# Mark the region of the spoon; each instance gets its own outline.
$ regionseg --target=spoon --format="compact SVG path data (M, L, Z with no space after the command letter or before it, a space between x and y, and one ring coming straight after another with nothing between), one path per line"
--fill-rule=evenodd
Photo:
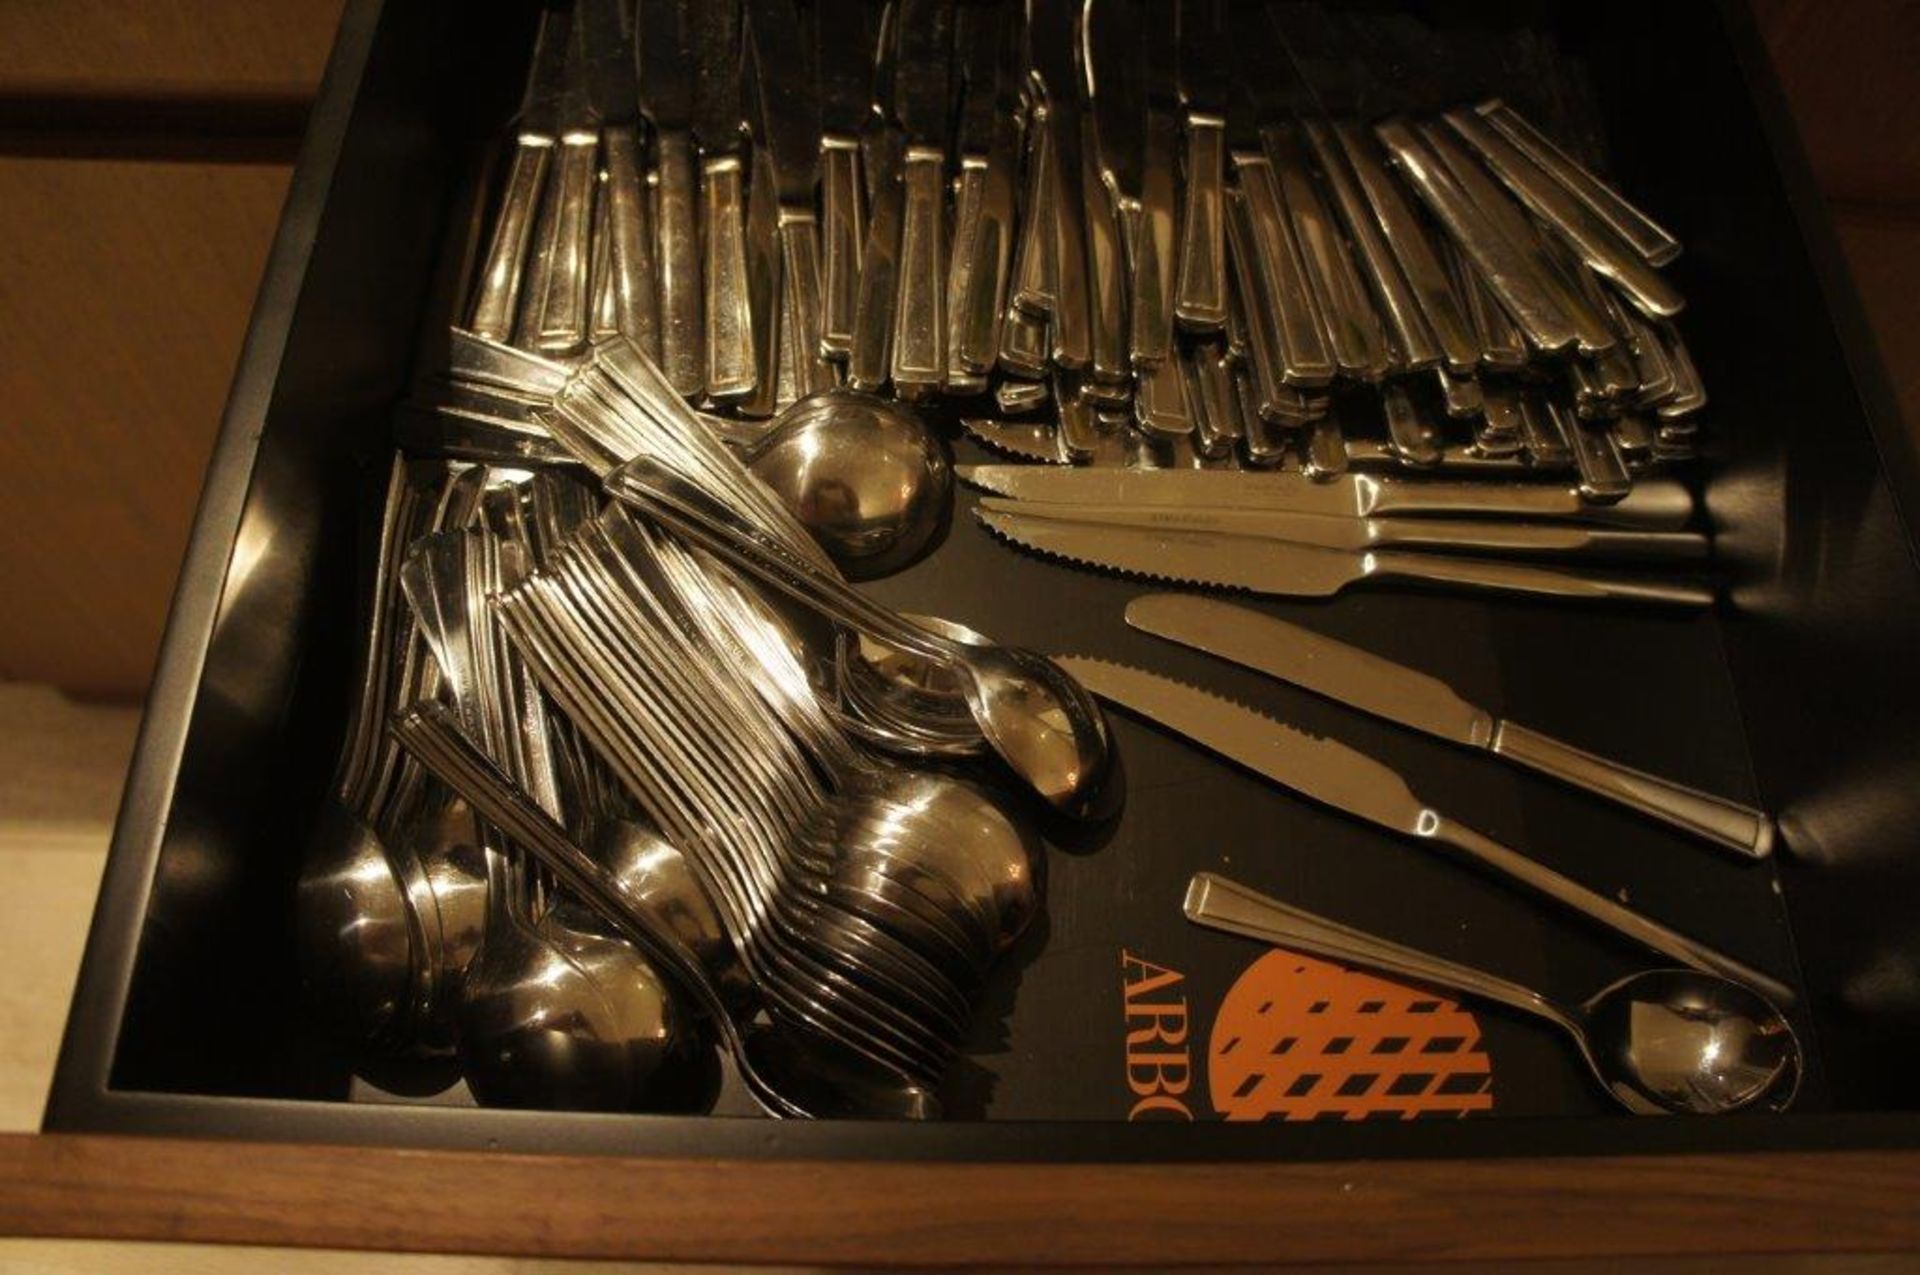
M851 579L873 579L893 573L913 561L939 527L952 501L952 469L944 444L914 411L899 403L852 390L832 389L804 398L782 413L744 454L746 466L770 488Z
M1187 917L1198 924L1484 997L1551 1023L1569 1035L1602 1088L1632 1114L1720 1115L1764 1103L1769 1110L1785 1110L1796 1094L1802 1070L1801 1050L1792 1028L1780 1011L1751 988L1718 975L1691 969L1641 971L1608 985L1579 1006L1563 1006L1508 980L1368 935L1275 900L1205 871L1192 877L1183 906Z
M412 1016L423 947L420 924L399 875L375 831L338 801L327 801L319 818L298 883L295 904L296 947L303 982L318 1011L347 1039L364 1044L398 1039Z
M636 906L621 893L608 872L570 840L567 832L510 781L437 704L417 704L399 714L392 729L404 748L543 864L566 887L694 996L723 1038L749 1091L770 1115L787 1116L823 1115L925 1119L939 1116L940 1103L928 1089L893 1076L852 1069L834 1075L830 1100L818 1093L819 1083L802 1087L795 1081L806 1069L795 1061L796 1044L768 1031L748 1031L687 947L648 910Z
M498 850L487 849L488 916L481 947L467 973L458 1010L458 1053L470 1088L481 1105L556 1110L618 1111L626 1108L632 1093L632 1080L618 1013L592 977L531 923L526 913L524 869Z
M606 485L615 496L638 504L688 538L826 618L914 654L952 666L962 674L961 685L983 737L1021 779L1054 808L1072 818L1098 822L1117 811L1124 793L1115 779L1111 738L1101 710L1082 686L1044 656L1018 648L957 643L915 625L797 557L775 539L737 520L702 488L657 459L641 456L609 474Z

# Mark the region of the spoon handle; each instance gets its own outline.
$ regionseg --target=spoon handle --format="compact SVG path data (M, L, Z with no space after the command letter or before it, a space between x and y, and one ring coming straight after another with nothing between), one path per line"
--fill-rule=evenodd
M391 725L394 736L421 764L463 797L484 818L494 824L618 930L623 937L694 995L724 1038L750 1090L771 1115L806 1117L809 1113L779 1093L754 1070L741 1033L719 993L693 956L641 909L628 904L610 875L574 843L566 831L505 776L457 725L442 706L423 702L403 710ZM493 884L493 861L489 860L489 885Z
M1191 878L1184 902L1184 913L1191 922L1215 929L1483 997L1545 1019L1577 1034L1577 1025L1570 1014L1533 991L1509 980L1359 931L1259 893L1217 874L1202 871Z
M834 622L866 633L901 650L945 664L956 658L954 646L874 602L839 579L828 576L797 557L787 547L735 517L703 489L657 458L640 456L607 475L606 486L615 497L638 506L704 548Z

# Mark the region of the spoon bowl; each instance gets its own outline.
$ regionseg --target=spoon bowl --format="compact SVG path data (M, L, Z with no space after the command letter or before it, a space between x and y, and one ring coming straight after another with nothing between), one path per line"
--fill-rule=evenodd
M347 1040L364 1047L402 1039L412 1018L424 956L422 926L399 874L376 832L337 800L324 806L298 881L295 908L296 945L303 983L317 1011Z
M853 390L835 389L812 395L789 408L745 456L747 467L770 487L850 578L872 579L895 572L915 558L938 529L951 503L954 477L945 445L914 410L897 403Z
M1781 1012L1751 988L1723 977L1695 970L1675 969L1638 972L1601 990L1578 1011L1581 1048L1600 1083L1631 1111L1711 1115L1734 1111L1767 1102L1783 1107L1792 1101L1803 1068L1798 1042Z

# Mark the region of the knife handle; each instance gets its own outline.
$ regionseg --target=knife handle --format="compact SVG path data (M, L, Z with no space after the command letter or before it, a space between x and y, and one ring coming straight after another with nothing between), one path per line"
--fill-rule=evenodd
M1391 451L1402 464L1419 469L1433 468L1439 465L1444 453L1444 439L1440 430L1415 401L1402 383L1393 380L1382 387L1381 400Z
M1612 505L1588 505L1574 490L1558 484L1382 481L1374 483L1367 515L1426 514L1566 519L1647 530L1678 530L1693 514L1693 495L1676 481L1640 481L1624 499Z
M658 132L655 138L658 185L656 206L658 310L660 325L661 366L669 383L682 398L695 399L703 393L706 381L703 331L700 232L696 202L696 164L689 134L678 129Z
M1188 371L1194 429L1193 436L1195 450L1205 457L1218 458L1231 455L1243 432L1232 372L1225 360L1224 350L1217 341L1210 341L1191 348L1181 359Z
M1340 375L1375 383L1385 375L1390 363L1385 334L1332 215L1316 187L1298 131L1289 124L1273 124L1262 129L1264 147L1306 275L1313 309L1326 337L1326 346Z
M888 138L869 152L865 175L869 186L869 214L858 289L853 342L849 357L849 383L853 388L874 393L885 387L890 376L890 354L893 331L892 310L898 285L902 206L902 192L898 145Z
M1590 427L1577 419L1568 419L1564 409L1549 400L1546 410L1559 419L1579 475L1579 492L1584 499L1601 504L1617 501L1629 494L1633 485L1622 454L1612 435L1602 427Z
M1417 836L1455 850L1480 865L1539 892L1611 930L1687 966L1716 973L1746 985L1782 1004L1793 1004L1795 994L1782 983L1709 946L1649 918L1473 830L1430 810L1423 814Z
M592 132L569 132L562 140L553 179L551 237L545 241L551 252L543 294L537 297L539 321L532 335L535 348L546 354L574 353L587 342L591 318L590 271L591 231L597 181L598 135Z
M1053 171L1054 149L1050 116L1044 110L1036 112L1028 146L1026 182L1020 240L1015 257L1012 304L1024 313L1042 319L1053 311L1056 270L1052 258L1056 237L1052 232L1058 190Z
M1535 348L1547 352L1566 350L1575 344L1578 336L1568 316L1535 274L1520 248L1508 241L1454 180L1424 139L1405 121L1394 119L1376 125L1375 133L1403 174L1456 242L1462 246L1478 271Z
M747 254L746 213L741 160L734 155L706 159L702 165L702 209L704 224L704 310L705 384L708 395L718 403L736 402L752 394L757 384Z
M748 327L746 340L752 352L753 388L734 404L741 416L767 418L794 400L791 369L782 362L780 344L781 214L770 158L764 148L750 150L745 209L745 235Z
M1135 416L1138 423L1150 434L1165 438L1185 438L1193 431L1193 416L1188 403L1186 379L1181 367L1181 359L1177 355L1163 358L1151 367L1136 372Z
M1085 214L1078 124L1055 116L1052 122L1052 144L1047 154L1051 191L1053 240L1047 258L1051 271L1052 306L1049 312L1052 362L1077 374L1089 370L1092 360L1092 338Z
M1643 314L1656 318L1672 317L1684 309L1684 299L1676 287L1578 200L1474 111L1449 111L1442 117L1480 156L1493 173L1536 216L1570 245L1589 269L1613 282Z
M1077 464L1091 461L1099 450L1101 438L1092 404L1065 377L1056 377L1054 391L1058 419L1057 438L1062 454L1069 463Z
M1409 580L1490 591L1575 600L1616 601L1695 607L1711 606L1715 598L1712 590L1699 585L1665 580L1613 577L1506 563L1492 560L1387 551L1367 554L1368 573L1370 577Z
M783 214L779 229L781 250L780 321L782 367L790 368L796 397L803 398L833 387L834 381L831 368L825 358L821 332L821 276L819 224L810 216Z
M1708 556L1711 544L1703 534L1683 532L1646 532L1538 522L1411 517L1375 519L1370 523L1380 545L1401 548L1433 548L1470 552L1506 553L1602 558L1628 558L1665 562L1703 562Z
M1128 256L1122 223L1134 215L1098 175L1097 149L1090 134L1091 121L1087 119L1080 149L1082 211L1086 248L1087 286L1090 303L1091 335L1089 380L1099 388L1127 384L1131 371L1127 322Z
M610 268L614 327L657 361L661 356L653 245L646 186L641 176L637 135L630 128L608 128L604 138L606 170L606 200L612 244Z
M1233 271L1229 297L1228 354L1231 359L1233 329L1238 326L1243 344L1242 363L1247 364L1259 417L1274 421L1281 415L1280 402L1291 390L1280 381L1282 357L1272 311L1261 278L1261 269L1244 184L1226 194L1225 221Z
M987 172L984 159L963 157L955 191L954 225L947 284L948 351L947 356L947 381L950 388L982 375L988 368L969 361L964 352L968 327L983 322L978 306L984 306L984 321L990 327L995 317L989 287L977 298L975 294L982 223Z
M618 335L613 272L613 252L610 190L595 201L590 230L590 263L589 286L590 312L588 340L593 343Z
M1135 370L1152 368L1171 361L1178 229L1175 172L1180 128L1172 113L1158 109L1148 111L1143 188L1134 247L1130 341L1132 362Z
M1223 118L1191 112L1186 118L1185 207L1181 225L1178 274L1174 302L1175 315L1182 329L1200 333L1219 332L1227 318L1226 247L1223 218L1225 150Z
M895 388L909 395L939 386L945 380L947 351L946 330L945 155L938 147L909 146L903 169L903 208L899 260L899 286L895 303L891 369Z
M1492 752L1535 771L1616 802L1743 855L1760 860L1771 853L1774 834L1772 820L1762 811L1673 782L1607 759L1508 721L1500 722L1489 745Z
M527 254L554 145L549 138L523 138L516 144L501 205L495 221L467 326L475 335L505 343L513 333Z
M1496 98L1480 104L1476 110L1527 157L1590 208L1599 218L1654 266L1664 266L1678 257L1682 249L1678 240L1603 181L1588 172L1508 105Z
M1009 304L1004 312L999 353L999 364L1012 375L1036 379L1046 375L1049 353L1049 331L1047 323Z
M1442 363L1442 350L1372 213L1328 123L1309 120L1302 130L1340 215L1341 222L1387 325L1394 371L1423 371Z
M820 340L827 357L844 362L851 354L858 295L858 283L865 230L857 140L831 135L823 138L821 149L823 271Z
M1256 152L1240 152L1233 157L1247 212L1255 267L1248 281L1254 292L1243 295L1250 323L1255 322L1254 307L1265 306L1274 328L1273 347L1279 357L1274 373L1282 384L1297 387L1317 387L1330 383L1335 370L1312 294L1270 163Z

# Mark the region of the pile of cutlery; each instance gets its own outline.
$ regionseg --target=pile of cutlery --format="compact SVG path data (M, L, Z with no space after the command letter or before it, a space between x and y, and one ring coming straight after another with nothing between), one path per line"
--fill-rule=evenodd
M1350 12L1309 0L642 0L556 0L543 11L511 155L457 338L569 359L614 332L630 338L688 403L725 414L762 418L815 391L842 384L914 400L953 395L970 432L1021 459L1144 467L1287 467L1331 477L1356 464L1479 474L1565 474L1590 502L1620 499L1641 468L1690 455L1704 388L1673 321L1683 300L1661 270L1679 243L1500 98L1463 106L1419 67L1447 57L1446 45L1414 17ZM504 427L523 455L540 447L522 396L487 388L458 349L444 411Z

